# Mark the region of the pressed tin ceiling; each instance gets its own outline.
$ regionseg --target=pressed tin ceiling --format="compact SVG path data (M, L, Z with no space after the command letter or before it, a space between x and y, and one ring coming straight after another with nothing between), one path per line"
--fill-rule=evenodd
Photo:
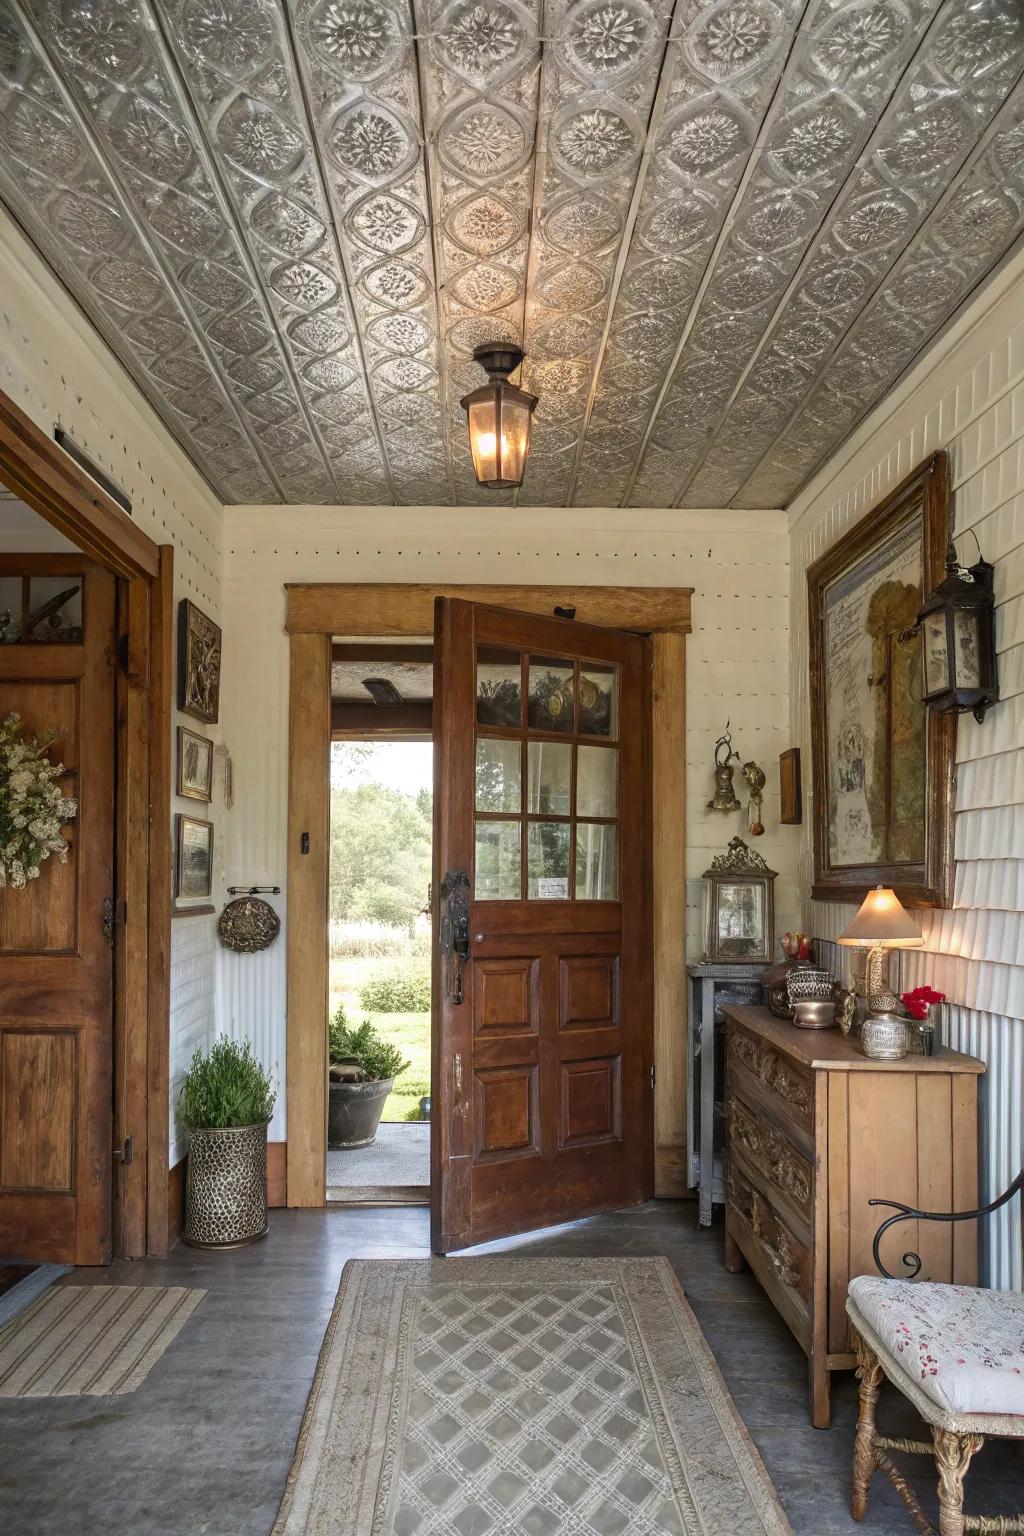
M475 485L459 396L483 381L470 352L487 340L518 339L528 352L521 382L541 397L521 505L784 506L1024 231L1024 3L1020 0L537 0L0 0L0 196L129 370L196 465L225 502L509 503Z

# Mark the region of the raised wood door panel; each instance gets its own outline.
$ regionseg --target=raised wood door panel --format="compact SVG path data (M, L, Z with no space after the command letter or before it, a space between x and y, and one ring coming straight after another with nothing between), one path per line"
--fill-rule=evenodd
M462 979L463 1003L455 1002L455 961L449 957L435 965L433 1244L439 1252L641 1201L652 1193L651 981L649 907L649 656L646 642L634 635L441 599L435 638L435 933L442 922L440 893L446 871L464 870L470 879L469 952Z
M72 770L65 790L79 801L78 815L62 832L69 849L66 863L47 858L36 881L0 892L0 1251L31 1259L93 1264L109 1262L111 1250L111 1154L113 988L112 951L103 927L103 904L114 892L115 701L114 671L116 591L114 577L85 559L72 556L0 556L0 576L8 612L17 578L55 582L63 589L81 583L81 637L77 640L24 640L0 645L0 718L18 712L32 736L55 735L51 756Z

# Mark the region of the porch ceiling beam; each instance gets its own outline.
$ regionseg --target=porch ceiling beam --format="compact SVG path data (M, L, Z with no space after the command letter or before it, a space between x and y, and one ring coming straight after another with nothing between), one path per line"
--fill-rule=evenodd
M574 608L578 621L646 633L665 631L690 632L690 587L578 587L544 586L373 584L287 584L287 634L333 634L385 636L423 635L432 632L434 600L438 597L451 597L531 613L553 614L555 607Z

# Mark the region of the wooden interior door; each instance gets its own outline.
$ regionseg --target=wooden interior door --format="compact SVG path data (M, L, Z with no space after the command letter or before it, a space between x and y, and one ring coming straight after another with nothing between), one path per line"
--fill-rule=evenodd
M111 936L114 859L115 734L115 580L100 567L78 556L0 556L0 718L17 711L32 736L55 734L51 757L71 770L64 791L79 800L78 815L63 831L70 850L66 864L51 856L25 888L0 890L0 1253L30 1259L101 1265L111 1258L112 1041L113 979ZM74 588L81 589L47 616L45 610Z
M653 1193L649 767L649 642L634 635L441 598L436 606L434 706L435 773L434 926L439 953L434 969L432 1161L432 1243L438 1253L645 1200Z

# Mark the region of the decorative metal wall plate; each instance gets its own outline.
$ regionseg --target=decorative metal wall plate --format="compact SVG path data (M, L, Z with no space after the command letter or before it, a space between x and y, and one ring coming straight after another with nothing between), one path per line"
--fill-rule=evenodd
M481 381L470 355L480 341L510 339L526 346L523 386L541 395L522 503L783 506L887 390L1024 231L1024 7L1012 0L675 0L378 0L0 0L0 195L223 500L233 502L480 503L458 397Z
M247 895L232 900L224 907L218 922L218 934L223 945L233 952L251 954L269 948L280 933L280 920L271 906L259 897Z

